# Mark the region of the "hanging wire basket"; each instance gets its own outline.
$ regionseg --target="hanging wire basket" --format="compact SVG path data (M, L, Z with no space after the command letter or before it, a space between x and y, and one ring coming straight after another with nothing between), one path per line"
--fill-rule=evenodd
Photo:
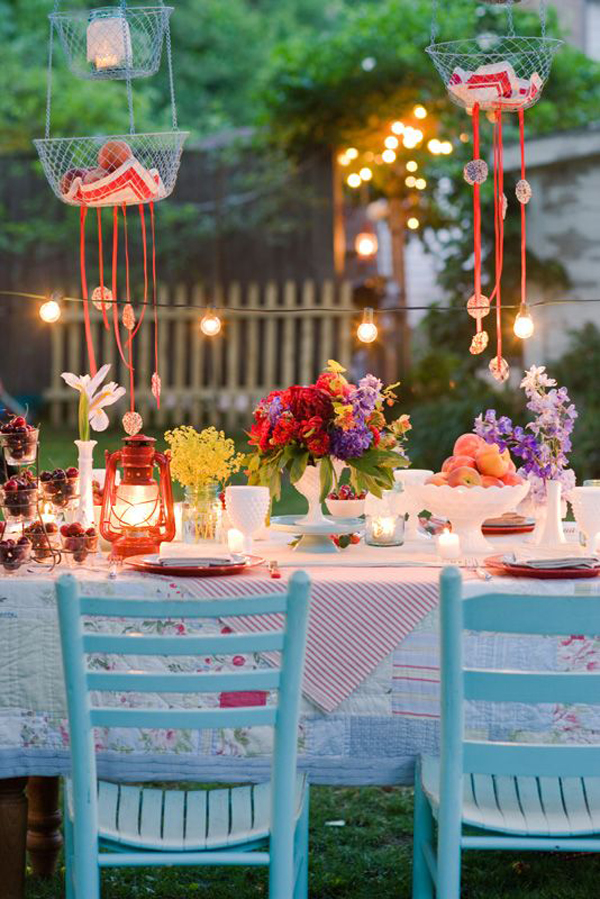
M123 4L119 7L105 7L92 10L56 11L49 15L51 23L59 37L70 71L78 78L99 80L146 77L155 74L160 67L165 34L173 8L162 5L150 7L128 7Z
M539 100L550 72L554 55L563 44L561 40L545 37L529 37L513 35L503 36L484 34L475 39L468 39L431 44L426 49L445 85L452 101L463 108L472 109L476 103L483 110L517 111L531 107Z
M97 207L158 202L171 194L175 186L183 149L188 132L173 131L158 133L145 133L108 136L39 139L34 142L47 178L56 196L65 203L76 206Z

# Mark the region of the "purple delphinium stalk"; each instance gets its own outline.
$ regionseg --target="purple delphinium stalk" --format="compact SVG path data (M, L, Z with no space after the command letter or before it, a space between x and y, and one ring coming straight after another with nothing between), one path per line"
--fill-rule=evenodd
M577 416L577 411L571 402L566 387L556 388L556 382L545 373L545 367L533 367L525 375L521 383L528 399L527 407L537 417L524 428L515 427L510 419L504 416L498 419L495 410L491 409L475 420L475 432L487 442L497 444L502 451L508 447L524 463L518 472L530 481L532 500L543 501L546 491L545 486L548 481L559 481L563 486L563 492L568 492L575 484L575 475L568 467L568 454L572 448L571 436Z
M331 435L331 451L333 456L343 461L361 456L371 445L373 441L373 434L367 426L363 424L356 427L345 431L340 428L333 428Z

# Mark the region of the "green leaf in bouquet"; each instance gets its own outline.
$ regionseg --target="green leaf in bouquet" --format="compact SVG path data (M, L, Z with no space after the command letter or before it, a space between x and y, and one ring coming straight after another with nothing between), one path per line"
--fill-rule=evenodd
M303 451L295 457L290 466L290 479L292 484L297 483L303 475L307 467L310 455L308 451Z
M332 488L335 474L332 462L330 457L327 456L322 458L320 468L320 486L321 490L320 497L321 503L325 500Z

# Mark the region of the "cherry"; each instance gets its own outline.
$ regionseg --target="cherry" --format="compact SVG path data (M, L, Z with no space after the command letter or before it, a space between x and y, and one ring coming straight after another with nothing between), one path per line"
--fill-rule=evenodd
M19 489L19 485L16 479L12 478L5 483L4 488L5 492L10 492L15 491Z
M63 524L60 529L60 532L63 537L68 537L70 534L70 525L66 524Z
M75 467L70 467L66 470L65 474L68 479L73 479L78 477L79 476L79 472L77 468Z

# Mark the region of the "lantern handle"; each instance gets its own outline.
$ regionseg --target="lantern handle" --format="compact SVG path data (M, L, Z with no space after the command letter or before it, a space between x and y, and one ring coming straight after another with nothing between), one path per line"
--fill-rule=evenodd
M163 503L166 516L165 528L166 530L163 542L170 542L175 538L176 532L176 525L174 513L172 484L170 470L170 460L171 456L169 450L165 453L155 452L154 457L154 461L159 469L160 477L159 483L161 491L163 495Z

